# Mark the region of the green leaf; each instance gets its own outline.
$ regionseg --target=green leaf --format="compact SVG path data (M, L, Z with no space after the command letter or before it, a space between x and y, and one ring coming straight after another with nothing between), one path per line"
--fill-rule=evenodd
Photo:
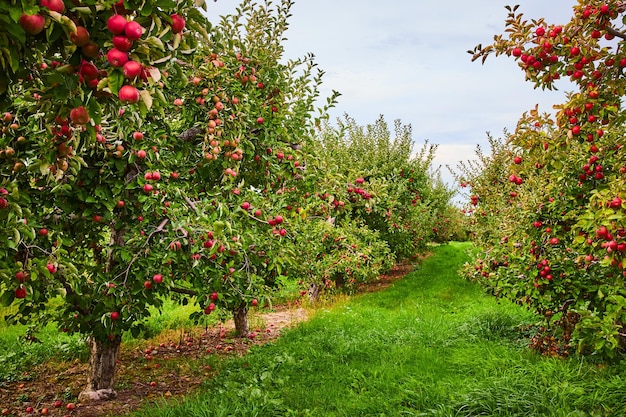
M12 304L15 298L15 292L11 290L8 290L4 292L0 298L0 303L3 307L7 307Z
M122 72L117 70L114 70L109 74L108 79L108 84L112 94L117 95L124 82L124 76Z

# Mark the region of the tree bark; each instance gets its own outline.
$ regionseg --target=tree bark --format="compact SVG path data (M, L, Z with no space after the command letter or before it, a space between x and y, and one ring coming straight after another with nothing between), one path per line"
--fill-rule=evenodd
M93 337L89 337L87 341L90 348L90 353L87 385L84 390L79 395L79 401L84 402L107 400L115 397L116 395L114 388L116 376L116 368L121 342L121 336L117 335L112 340L106 341L102 341L98 340Z
M309 301L313 303L317 303L319 300L320 295L322 290L322 286L316 282L312 282L309 286L308 293Z
M248 337L249 331L247 313L247 307L245 303L242 303L233 313L234 321L237 334L241 337Z

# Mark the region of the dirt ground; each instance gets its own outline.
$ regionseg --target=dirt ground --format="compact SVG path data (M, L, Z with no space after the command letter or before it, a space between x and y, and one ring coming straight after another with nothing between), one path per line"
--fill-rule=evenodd
M47 415L52 416L91 417L120 416L136 410L145 404L188 394L216 372L210 367L211 355L244 355L251 346L264 344L279 337L282 330L306 320L314 310L302 308L297 302L291 305L277 307L274 312L252 315L250 319L252 338L242 339L230 336L234 327L232 321L210 329L199 327L191 331L172 331L145 342L145 346L131 348L122 346L118 365L117 382L117 396L114 400L92 403L73 403L83 384L87 365L78 361L70 362L49 362L39 366L21 380L0 387L0 408L2 415L15 416L30 416ZM369 292L382 290L411 271L411 264L398 265L388 274L375 281L359 287L359 292Z

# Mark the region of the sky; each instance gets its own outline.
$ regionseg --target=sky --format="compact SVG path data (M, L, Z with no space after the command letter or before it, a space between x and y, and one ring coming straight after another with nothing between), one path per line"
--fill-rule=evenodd
M524 80L524 75L512 58L490 56L484 65L471 61L471 55L466 52L478 44L489 45L496 34L502 34L507 13L504 5L517 3L527 19L545 18L547 22L563 24L569 20L575 0L519 0L515 1L487 0L448 0L444 1L392 0L383 1L361 0L295 0L285 43L285 58L294 58L313 53L320 68L325 71L322 87L322 97L329 96L333 89L342 94L336 107L330 114L332 121L346 113L363 126L375 122L381 114L392 127L395 119L411 125L416 148L420 148L425 140L438 145L434 166L442 166L442 179L451 184L452 178L445 166L473 158L478 143L488 152L487 131L497 138L503 136L504 129L512 131L523 113L538 104L541 111L552 111L552 105L562 102L568 86L565 82L558 91L535 90L533 84ZM207 1L209 19L216 23L219 16L233 12L239 3L235 0Z

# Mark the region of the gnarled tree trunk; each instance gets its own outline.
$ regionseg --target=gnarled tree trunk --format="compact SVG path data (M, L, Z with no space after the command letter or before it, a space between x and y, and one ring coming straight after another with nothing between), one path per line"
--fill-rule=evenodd
M90 353L88 375L87 386L79 395L79 401L84 402L106 400L116 397L114 388L116 376L116 368L121 342L121 336L115 336L112 340L102 341L90 336L87 341L90 348Z
M234 321L237 334L241 337L248 337L249 331L247 315L247 307L245 303L242 303L233 313Z

